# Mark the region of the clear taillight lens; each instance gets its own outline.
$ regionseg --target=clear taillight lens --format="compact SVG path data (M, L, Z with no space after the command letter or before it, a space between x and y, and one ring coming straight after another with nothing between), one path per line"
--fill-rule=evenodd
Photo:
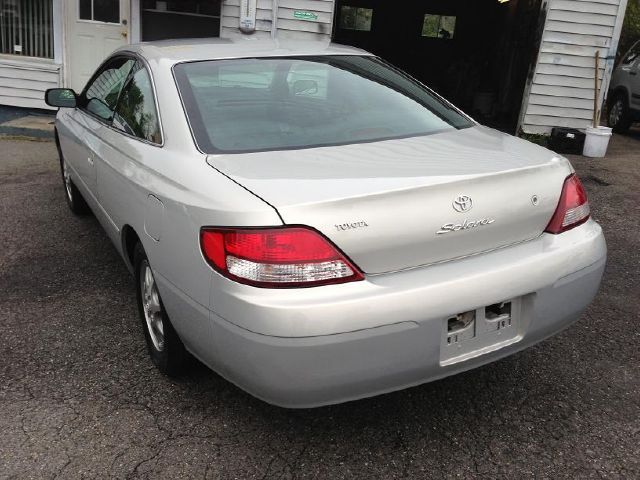
M201 232L201 247L205 258L213 268L225 276L236 281L256 286L271 288L284 288L305 287L348 282L365 279L362 272L350 261L327 239L316 231L305 227L287 227L285 228L204 228Z
M587 221L590 215L590 209L586 193L580 181L576 175L572 174L565 180L559 202L555 212L545 231L554 234L559 234L577 226Z

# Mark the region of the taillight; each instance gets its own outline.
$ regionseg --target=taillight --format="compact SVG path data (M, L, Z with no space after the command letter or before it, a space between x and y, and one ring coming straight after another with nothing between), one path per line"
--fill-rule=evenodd
M577 226L587 221L590 215L590 209L586 193L580 181L576 175L572 174L565 180L559 202L555 212L545 231L554 234L559 234Z
M205 258L213 268L230 279L255 286L273 288L283 288L306 287L355 281L364 279L362 272L339 251L331 242L315 230L303 227L287 227L283 228L203 228L200 235L201 247Z

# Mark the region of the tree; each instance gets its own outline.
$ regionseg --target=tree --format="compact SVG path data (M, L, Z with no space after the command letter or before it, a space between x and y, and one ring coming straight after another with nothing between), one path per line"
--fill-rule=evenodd
M634 43L640 40L640 0L629 0L626 11L619 44L617 55L618 60L632 47Z

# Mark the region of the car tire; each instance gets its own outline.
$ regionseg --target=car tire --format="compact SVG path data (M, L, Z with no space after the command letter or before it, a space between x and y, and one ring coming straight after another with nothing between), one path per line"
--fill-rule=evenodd
M55 137L60 161L61 175L67 203L70 209L75 215L82 216L89 214L91 212L90 208L81 194L71 179L71 173L62 153L60 146L57 131Z
M77 188L71 179L70 172L63 157L61 159L61 169L63 184L65 191L65 198L70 209L75 215L82 216L90 214L91 212L90 208Z
M170 376L177 376L183 372L187 357L186 349L172 325L166 311L158 290L156 281L147 256L141 244L137 243L134 252L134 269L137 288L137 300L139 313L149 354L154 365L164 374Z
M632 121L629 107L625 93L617 93L612 99L609 105L607 118L608 120L608 126L613 129L614 132L619 133L624 133L630 128Z

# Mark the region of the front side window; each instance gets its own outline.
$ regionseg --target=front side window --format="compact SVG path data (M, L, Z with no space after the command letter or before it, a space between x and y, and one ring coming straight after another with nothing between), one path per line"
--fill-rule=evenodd
M6 54L45 58L54 58L53 26L53 15L52 0L0 0L0 54Z
M388 139L425 135L441 131L472 126L473 122L447 103L416 82L372 56L328 56L222 60L181 63L173 69L197 145L205 153L277 150L378 141Z
M111 121L121 91L124 83L135 62L132 58L118 57L107 62L88 84L80 99L80 108L84 109L94 115L105 121Z
M162 141L157 110L150 76L145 67L138 62L134 68L134 72L124 88L117 105L113 121L113 126L128 134L159 145Z

